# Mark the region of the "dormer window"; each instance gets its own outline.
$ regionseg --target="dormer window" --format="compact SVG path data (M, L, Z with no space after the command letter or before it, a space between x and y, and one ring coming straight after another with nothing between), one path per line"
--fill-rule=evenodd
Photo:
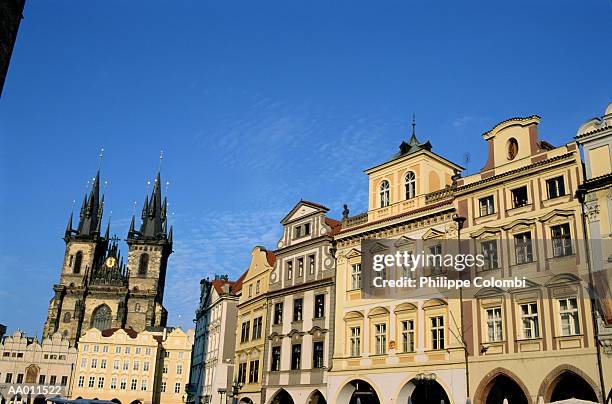
M294 227L294 239L298 239L304 237L309 236L311 230L310 223L303 223L305 224L298 225Z
M416 193L416 176L414 172L410 171L406 174L405 181L405 191L406 199L411 199L415 197Z
M380 187L380 207L383 208L389 206L390 202L390 186L388 181L386 180L385 180L381 182Z
M507 148L507 154L508 160L513 160L516 156L518 153L518 143L516 139L511 137L508 141Z

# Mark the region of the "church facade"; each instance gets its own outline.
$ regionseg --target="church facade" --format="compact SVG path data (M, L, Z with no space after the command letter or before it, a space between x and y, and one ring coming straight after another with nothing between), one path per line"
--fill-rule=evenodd
M110 237L110 221L104 234L100 233L104 208L104 195L100 196L100 172L98 171L89 194L84 197L77 226L73 229L73 218L71 213L64 237L66 245L59 281L54 287L43 332L45 338L57 333L68 339L73 346L85 331L93 327L103 330L114 328L132 328L139 333L149 326L166 326L167 312L163 305L163 296L168 258L172 252L172 227L168 231L167 216L167 200L162 198L160 176L158 172L150 197L145 197L141 218L140 230L136 230L135 219L133 215L127 238L128 249L127 260L122 256L118 244L119 240L117 236Z

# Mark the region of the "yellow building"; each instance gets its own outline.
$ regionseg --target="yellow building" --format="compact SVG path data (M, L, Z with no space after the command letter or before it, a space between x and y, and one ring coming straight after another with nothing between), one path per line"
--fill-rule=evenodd
M501 279L526 278L526 285L522 287L481 287L472 289L464 301L465 337L470 357L468 366L470 394L475 404L502 401L505 397L511 403L550 402L575 397L596 402L600 393L594 333L588 290L586 256L580 202L573 196L582 180L581 160L578 146L574 141L556 148L538 138L539 116L504 120L482 136L488 145L488 161L480 172L458 180L452 192L458 216L465 219L461 233L464 244L471 252L485 256L485 265L471 272L471 278L480 277Z
M583 211L586 224L589 250L590 252L591 282L595 291L595 313L599 346L599 358L601 365L601 376L599 382L604 386L603 391L611 391L612 381L612 270L612 222L611 215L612 207L610 203L612 196L612 103L610 103L601 118L590 119L579 128L576 138L583 150L585 169L585 180L579 187L578 196L583 204Z
M81 337L78 347L78 355L72 387L72 398L111 400L122 403L182 403L185 389L188 380L190 354L193 341L193 331L184 332L178 328L170 331L166 329L138 332L131 329L111 329L103 331L92 328Z
M410 141L401 143L399 152L388 161L365 171L369 179L369 207L367 212L351 217L345 214L340 233L335 237L337 244L337 260L333 365L328 375L327 397L330 403L406 403L410 399L414 402L466 402L466 389L463 345L459 337L458 318L458 301L436 294L403 298L399 296L368 296L366 292L369 268L362 266L365 252L361 250L366 240L389 240L394 248L412 253L423 250L437 250L443 241L456 237L453 201L449 193L453 178L462 168L431 151L430 142L420 143L413 131ZM424 268L424 275L436 276L437 266ZM430 198L431 193L436 193L436 198ZM405 273L411 278L415 274Z
M266 319L266 295L268 291L270 274L275 262L275 257L274 253L258 246L252 250L251 261L246 273L237 282L236 289L241 288L239 299L236 338L236 353L234 361L234 378L238 393L236 397L239 403L261 404L262 400L262 377L263 373ZM227 395L233 395L232 391Z

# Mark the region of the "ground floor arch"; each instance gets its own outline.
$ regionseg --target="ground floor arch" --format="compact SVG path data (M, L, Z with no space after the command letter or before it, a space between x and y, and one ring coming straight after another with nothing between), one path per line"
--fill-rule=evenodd
M354 379L344 385L339 392L336 402L340 403L355 404L380 404L380 399L378 393L371 383L362 379Z
M540 387L538 395L543 397L545 402L551 402L564 400L574 398L582 400L597 402L601 401L597 393L596 383L587 375L583 371L571 365L563 365L556 368L545 378Z
M239 404L253 404L253 402L250 398L246 397L244 397L240 399Z
M327 402L325 398L321 392L317 389L312 392L309 396L306 402L306 404L327 404Z
M404 384L400 392L396 401L399 403L424 404L434 403L438 404L442 403L446 404L450 404L450 400L443 386L432 376L425 378L414 378Z
M528 400L527 395L515 380L504 374L499 374L492 379L484 392L484 395L482 401L483 404L496 404L501 403L505 400L510 403L523 404L528 404Z
M35 397L33 401L33 404L45 404L46 402L46 397L42 395L39 395Z
M270 402L270 404L295 404L295 403L292 397L285 389L281 388L275 393Z
M118 404L122 404L120 400L117 398L113 398L111 401Z

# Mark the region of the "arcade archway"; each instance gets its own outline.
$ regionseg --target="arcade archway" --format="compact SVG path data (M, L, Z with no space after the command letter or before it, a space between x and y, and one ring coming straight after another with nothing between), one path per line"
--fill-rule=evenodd
M295 404L293 399L289 393L285 390L281 388L281 389L277 391L270 402L270 404Z
M560 401L572 398L589 401L598 402L597 395L592 387L584 378L569 370L562 373L551 383L550 390L550 402Z
M346 384L344 386L340 391L337 398L337 403L358 404L380 404L380 399L374 387L366 381L361 379L355 379L357 380L352 380Z
M314 390L310 395L306 402L306 404L327 404L326 400L322 393L318 390Z

